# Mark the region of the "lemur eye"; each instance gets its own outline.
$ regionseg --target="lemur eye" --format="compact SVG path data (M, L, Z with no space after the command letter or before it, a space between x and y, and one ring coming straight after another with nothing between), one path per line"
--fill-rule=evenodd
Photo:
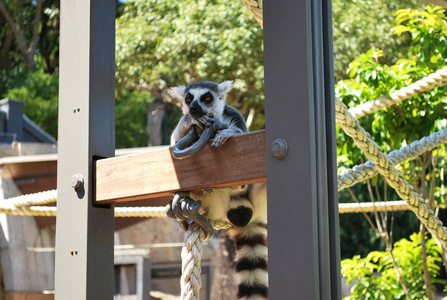
M205 93L204 95L202 95L200 99L202 100L200 101L208 102L208 103L212 102L214 98L213 99L213 95L209 92Z
M192 94L188 93L185 98L185 103L188 105L192 102L193 98Z

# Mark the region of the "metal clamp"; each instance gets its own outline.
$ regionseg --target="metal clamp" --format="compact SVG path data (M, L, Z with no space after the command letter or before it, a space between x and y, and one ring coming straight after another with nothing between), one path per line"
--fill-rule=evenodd
M209 140L215 137L218 131L224 129L228 128L228 125L222 123L216 119L211 116L203 116L201 119L205 127L202 133L200 134L200 130L196 125L192 126L188 134L178 141L174 146L172 152L173 156L177 159L184 159L192 156L196 154L205 147Z
M203 230L206 236L203 240L209 240L213 237L214 233L214 229L210 223L201 215L199 214L199 210L202 204L201 201L195 201L191 198L189 192L177 192L174 197L173 200L166 205L166 212L169 218L176 220L180 223L180 225L185 232L187 231L189 226L188 219L190 219L198 224Z

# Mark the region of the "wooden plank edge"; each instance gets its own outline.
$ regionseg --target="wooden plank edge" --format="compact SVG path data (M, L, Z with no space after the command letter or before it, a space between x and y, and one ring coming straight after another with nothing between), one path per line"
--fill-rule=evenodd
M173 197L176 192L190 190L188 189L179 189L173 190L163 192L155 193L140 194L136 195L130 195L123 197L108 198L103 200L93 202L97 205L103 205L113 203L122 203L136 201L148 200L153 199L153 200L157 199L158 200L163 197ZM254 178L250 180L242 180L230 182L221 183L214 185L205 185L200 188L202 189L212 189L223 188L241 185L258 183L262 182L266 182L266 177L261 177L259 178ZM149 204L148 206L159 206L159 203L156 205ZM164 206L167 202L163 204Z

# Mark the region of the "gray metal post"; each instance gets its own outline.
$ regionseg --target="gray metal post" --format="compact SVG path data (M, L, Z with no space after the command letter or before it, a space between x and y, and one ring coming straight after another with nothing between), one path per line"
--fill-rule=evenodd
M341 299L340 291L337 192L336 186L335 131L333 100L333 68L332 55L331 4L330 0L277 0L264 2L264 45L266 112L267 173L269 248L269 293L271 299ZM284 139L288 144L288 154L279 161L270 152L270 145L278 138Z
M115 0L61 0L61 12L59 114L58 165L58 207L56 241L56 258L55 285L56 299L62 300L73 299L113 299L114 255L113 249L114 213L113 205L98 207L93 206L93 157L110 157L114 155L114 89L115 79L114 74L115 58Z

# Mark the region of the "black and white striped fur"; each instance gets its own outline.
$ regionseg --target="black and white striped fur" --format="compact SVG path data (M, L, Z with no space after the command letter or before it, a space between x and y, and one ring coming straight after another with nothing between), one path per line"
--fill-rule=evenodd
M228 222L233 225L228 232L235 242L236 250L236 275L238 287L238 300L263 300L268 299L267 246L267 210L266 183L260 183L229 188L216 189L211 193L206 193L199 191L190 193L193 199L202 201L201 213L209 220ZM232 81L226 81L220 84L205 81L193 83L186 87L182 86L171 89L173 95L183 101L183 116L176 127L171 137L171 144L173 145L187 134L192 125L203 126L199 119L204 115L212 115L223 123L229 124L229 128L221 131L217 134L212 143L212 147L219 147L231 136L248 132L245 122L241 114L235 109L226 104L226 95L232 88Z

